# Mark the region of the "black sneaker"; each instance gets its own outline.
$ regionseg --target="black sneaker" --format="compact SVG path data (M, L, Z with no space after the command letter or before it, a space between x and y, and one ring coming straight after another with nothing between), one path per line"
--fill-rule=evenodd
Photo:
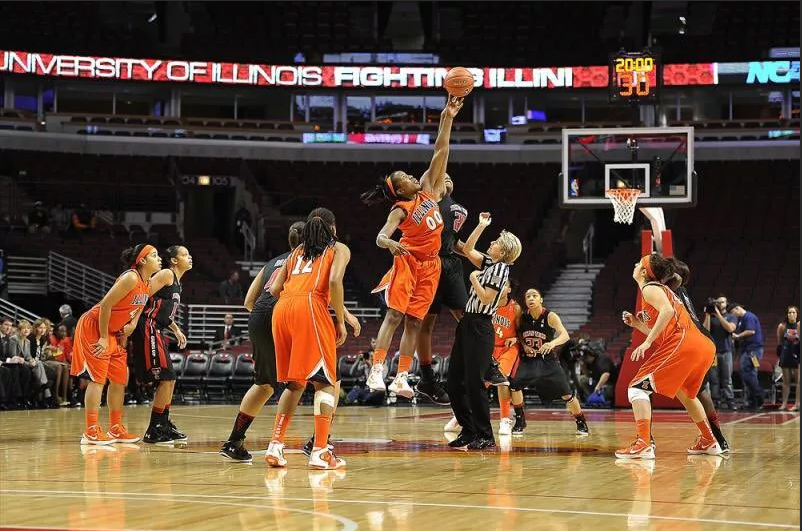
M310 457L314 446L314 436L312 436L305 444L302 449L302 452L305 456ZM327 440L327 446L329 451L333 451L334 447L330 441L330 434Z
M720 427L710 421L710 424L711 431L715 438L721 449L722 453L729 453L729 446L727 441L720 429Z
M525 413L524 415L516 416L514 425L512 429L512 435L522 435L527 425L525 418Z
M447 444L449 447L457 449L464 449L476 439L476 437L472 435L461 433L457 438Z
M496 446L495 442L493 438L477 437L471 442L467 446L467 450L483 450L495 448Z
M223 446L219 452L219 454L233 461L245 463L249 463L252 462L252 456L245 447L242 440L233 441L229 440Z
M168 431L168 427L158 424L154 426L150 426L143 437L143 442L150 444L172 444L174 441Z
M581 436L585 436L589 435L589 429L586 421L583 416L575 418L577 429L576 434Z
M450 405L450 398L442 383L438 381L433 381L431 382L420 380L415 388L415 392L427 398L437 405L447 406Z
M490 366L485 375L484 380L488 382L493 386L509 386L509 381L501 372L498 364L494 359Z
M178 430L172 421L168 419L167 424L165 428L168 434L172 439L174 441L179 442L183 442L188 440L188 436Z

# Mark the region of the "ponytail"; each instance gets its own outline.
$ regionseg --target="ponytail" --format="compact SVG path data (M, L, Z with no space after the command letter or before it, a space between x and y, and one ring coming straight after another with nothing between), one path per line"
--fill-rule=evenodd
M301 233L301 238L303 246L303 258L306 260L312 260L323 254L325 250L336 238L334 231L335 219L334 215L330 210L321 207L311 211Z
M299 221L292 224L289 229L288 236L288 242L291 249L294 249L301 243L302 239L303 230L305 225L305 221Z
M401 199L396 192L392 180L392 174L390 174L381 179L381 181L371 189L361 194L360 198L365 205L372 206L387 201L397 201Z

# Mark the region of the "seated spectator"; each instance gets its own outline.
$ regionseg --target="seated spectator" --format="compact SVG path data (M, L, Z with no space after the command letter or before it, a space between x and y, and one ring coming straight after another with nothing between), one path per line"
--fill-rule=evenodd
M96 217L93 212L90 211L84 203L81 203L78 208L73 213L71 218L72 228L75 233L80 234L94 229L96 225Z
M59 307L59 312L61 319L57 326L65 325L67 329L67 335L72 338L75 328L77 324L77 319L73 316L73 312L71 306L64 304Z
M32 383L32 370L26 365L23 357L15 355L12 351L11 337L15 335L12 325L12 320L4 317L0 323L0 363L5 370L1 371L7 374L9 378L4 398L7 409L24 409L31 406L30 400L33 394Z
M225 304L232 304L241 301L243 298L243 290L241 285L239 282L239 273L236 271L232 271L229 276L229 278L221 282L218 288L218 295L223 299Z
M28 231L31 233L35 233L39 232L45 234L50 232L49 220L49 216L41 201L34 202L34 207L28 216Z
M349 391L345 399L345 405L365 405L380 406L384 404L385 391L372 391L366 386L367 379L372 369L373 359L373 349L362 353L352 368L351 375L357 378L355 386ZM385 363L384 368L383 378L387 378L388 367ZM371 346L375 346L375 337L371 342Z
M39 319L34 324L34 336L32 340L32 351L36 351L36 357L42 361L48 374L49 385L55 397L53 404L62 407L69 405L70 379L70 364L62 359L58 359L57 349L52 344L52 323L47 319Z
M33 385L38 401L37 405L40 409L48 407L48 403L53 404L52 394L48 386L48 380L43 363L38 359L32 355L32 346L30 338L32 330L31 323L25 320L20 320L17 329L17 334L10 338L10 348L13 359L17 359L22 358L26 366L31 368L33 375Z
M223 342L223 348L226 348L236 343L237 338L241 335L239 328L234 323L234 318L232 314L226 314L224 317L224 324L215 330L214 342Z
M590 397L594 395L594 400L598 397L603 398L604 402L612 403L614 399L614 394L618 371L614 363L607 353L598 348L588 348L584 353L584 362L586 369L579 377L579 381L583 390L588 397L588 402L594 402Z

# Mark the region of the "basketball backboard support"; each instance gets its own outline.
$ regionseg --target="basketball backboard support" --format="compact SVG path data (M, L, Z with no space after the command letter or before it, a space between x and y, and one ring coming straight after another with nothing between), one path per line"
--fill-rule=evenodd
M560 187L560 203L563 208L611 208L611 201L605 197L605 190L615 188L636 188L642 190L637 203L638 207L662 207L673 208L694 206L696 201L696 176L693 170L694 166L693 149L694 136L692 127L672 127L668 128L625 128L563 129L562 134L562 169Z

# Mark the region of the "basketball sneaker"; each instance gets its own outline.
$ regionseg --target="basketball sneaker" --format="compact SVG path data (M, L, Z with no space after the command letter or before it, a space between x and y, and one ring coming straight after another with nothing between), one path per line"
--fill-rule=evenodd
M400 372L395 378L388 388L389 391L394 393L398 396L410 399L414 396L414 391L409 384L407 380L408 376L408 372Z
M317 448L313 450L309 460L308 468L319 470L334 470L344 468L346 464L345 460L336 457L334 453L327 448Z
M479 436L477 437L466 446L466 450L487 450L496 448L495 440L492 438L487 438Z
M225 442L219 453L221 455L235 462L248 463L252 463L252 456L244 446L244 441L240 440L234 441L230 440Z
M168 419L167 424L165 427L168 434L171 437L173 441L178 442L183 442L188 440L188 436L178 430L175 425L172 421Z
M437 405L441 405L446 406L450 405L450 398L442 383L438 381L433 381L429 382L421 380L418 383L415 388L416 393L425 397Z
M314 446L314 436L312 436L306 443L302 449L302 452L305 456L310 457ZM327 440L327 448L330 450L334 450L334 446L330 443L330 435Z
M461 427L455 416L453 416L445 426L444 429L444 433L457 433L461 431Z
M695 444L688 448L688 454L693 455L700 455L704 454L717 456L722 454L722 450L718 443L713 439L708 440L700 435L696 440Z
M498 432L499 436L511 436L514 423L509 417L501 419Z
M275 467L284 467L287 465L287 461L284 457L283 451L284 449L284 444L276 441L271 441L267 449L265 456L265 460L268 466Z
M164 425L156 424L149 427L142 439L144 443L151 444L160 444L162 445L173 444L174 441Z
M527 426L525 417L525 413L521 415L516 415L515 423L512 429L512 435L520 436L523 435L524 431Z
M493 386L509 386L509 382L507 378L501 371L498 362L492 359L491 364L486 373L484 379L485 381L490 383Z
M577 430L576 428L576 435L581 436L589 436L589 429L586 421L583 414L580 416L575 418Z
M108 436L104 433L101 427L97 425L92 425L83 434L80 443L83 445L109 445L115 443L115 439Z
M475 440L477 436L460 433L458 437L448 443L448 446L455 449L459 449L463 450L467 448L467 446Z
M122 424L114 424L109 430L107 434L108 438L114 439L114 442L123 443L134 443L139 442L142 438L142 436L132 434L128 433L126 427Z
M642 439L638 437L628 448L624 448L616 451L615 456L621 459L655 459L655 453L651 445Z
M384 382L383 375L383 364L373 364L370 374L367 380L367 385L371 391L386 391L387 388Z

